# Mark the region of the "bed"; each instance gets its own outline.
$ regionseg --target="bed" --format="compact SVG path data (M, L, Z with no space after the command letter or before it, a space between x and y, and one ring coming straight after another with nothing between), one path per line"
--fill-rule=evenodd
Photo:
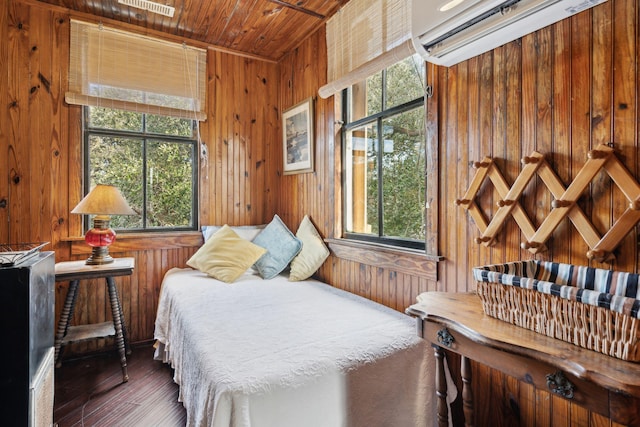
M174 367L174 380L180 387L179 397L187 411L187 426L311 427L316 426L426 426L430 399L427 359L430 354L416 334L414 321L403 314L314 280L290 283L284 274L268 281L248 272L230 285L213 279L198 270L188 269L170 269L163 281L156 322L156 357Z
M168 271L163 279L155 324L156 357L174 368L174 380L180 387L179 398L187 410L187 426L238 427L288 427L381 426L400 427L426 426L431 415L432 371L428 365L431 353L416 332L415 321L406 315L369 300L309 278L328 255L312 238L318 238L316 231L306 216L295 237L276 215L269 225L246 229L226 227L202 230L206 242L187 263L193 268L175 268Z

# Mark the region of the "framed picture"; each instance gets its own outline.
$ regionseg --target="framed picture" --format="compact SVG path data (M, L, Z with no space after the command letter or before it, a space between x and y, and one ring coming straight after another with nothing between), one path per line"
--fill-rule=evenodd
M309 98L304 101L284 111L282 117L283 141L283 171L284 175L302 173L313 172L314 136L314 130L313 125L314 121L313 98Z

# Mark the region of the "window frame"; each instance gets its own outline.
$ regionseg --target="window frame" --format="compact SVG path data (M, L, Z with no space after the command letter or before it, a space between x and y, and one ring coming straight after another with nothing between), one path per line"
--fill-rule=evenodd
M384 133L380 132L383 120L390 117L418 108L423 107L425 111L425 129L427 115L425 99L424 95L420 97L384 110L387 97L386 77L387 69L385 68L382 72L382 88L381 111L349 123L349 105L350 101L349 88L341 90L341 118L342 122L341 131L342 173L341 186L343 190L346 185L346 169L348 164L347 151L345 147L348 132L353 129L374 123L378 130L377 135L378 146L382 148ZM348 222L346 204L346 191L342 191L342 228L341 233L343 238L375 244L381 244L406 249L426 251L428 235L428 230L425 224L425 239L421 241L409 239L383 236L384 230L383 203L381 203L383 186L379 184L378 189L378 235L348 232L345 226ZM378 150L377 157L377 173L384 179L382 172L383 166L382 158L384 150ZM427 149L428 137L425 130L425 160L427 157ZM425 182L425 198L427 190L427 175L425 170L424 178ZM424 216L422 220L426 223Z
M143 178L143 199L142 228L113 228L119 233L154 233L184 231L199 231L199 206L198 202L199 190L199 177L198 134L197 129L199 125L197 119L190 119L193 124L192 138L146 132L146 118L148 113L140 112L142 116L142 131L138 132L122 130L89 127L89 106L83 106L81 114L82 122L82 135L83 145L82 149L83 167L83 197L91 190L89 141L91 135L99 135L113 137L135 138L143 140L143 170L145 174ZM147 215L147 178L146 174L147 168L147 144L150 139L157 141L166 141L191 145L194 159L192 170L192 196L191 207L193 214L191 226L173 227L146 227ZM83 231L86 232L90 227L89 215L83 215Z

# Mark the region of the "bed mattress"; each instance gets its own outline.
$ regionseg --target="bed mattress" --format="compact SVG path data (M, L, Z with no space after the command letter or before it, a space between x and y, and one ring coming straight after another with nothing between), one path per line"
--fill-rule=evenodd
M323 426L423 426L428 424L432 389L428 387L430 380L428 358L430 353L416 333L414 320L403 314L366 299L313 280L290 282L284 274L268 281L248 273L232 284L223 283L193 269L171 269L163 280L155 326L156 357L174 367L174 379L180 386L179 398L187 409L187 426L306 427Z

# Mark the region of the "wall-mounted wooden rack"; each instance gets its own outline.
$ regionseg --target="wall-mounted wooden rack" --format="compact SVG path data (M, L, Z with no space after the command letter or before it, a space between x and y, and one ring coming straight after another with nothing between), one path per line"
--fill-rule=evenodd
M454 202L468 211L481 232L481 236L475 239L476 243L489 246L494 243L497 235L511 214L527 240L520 245L534 254L546 250L546 243L553 232L567 216L590 248L586 255L590 259L605 263L614 259L613 251L624 237L632 230L640 219L640 186L609 145L600 144L595 150L589 151L587 161L567 188L547 162L542 154L534 151L531 155L522 159L522 170L510 188L505 179L491 158L487 157L473 165L477 170L465 195ZM623 193L629 202L626 210L602 237L577 203L579 198L594 178L603 169ZM554 197L551 205L552 209L537 230L518 201L528 184L537 174ZM500 198L497 203L498 208L489 223L474 200L486 177L493 184Z

